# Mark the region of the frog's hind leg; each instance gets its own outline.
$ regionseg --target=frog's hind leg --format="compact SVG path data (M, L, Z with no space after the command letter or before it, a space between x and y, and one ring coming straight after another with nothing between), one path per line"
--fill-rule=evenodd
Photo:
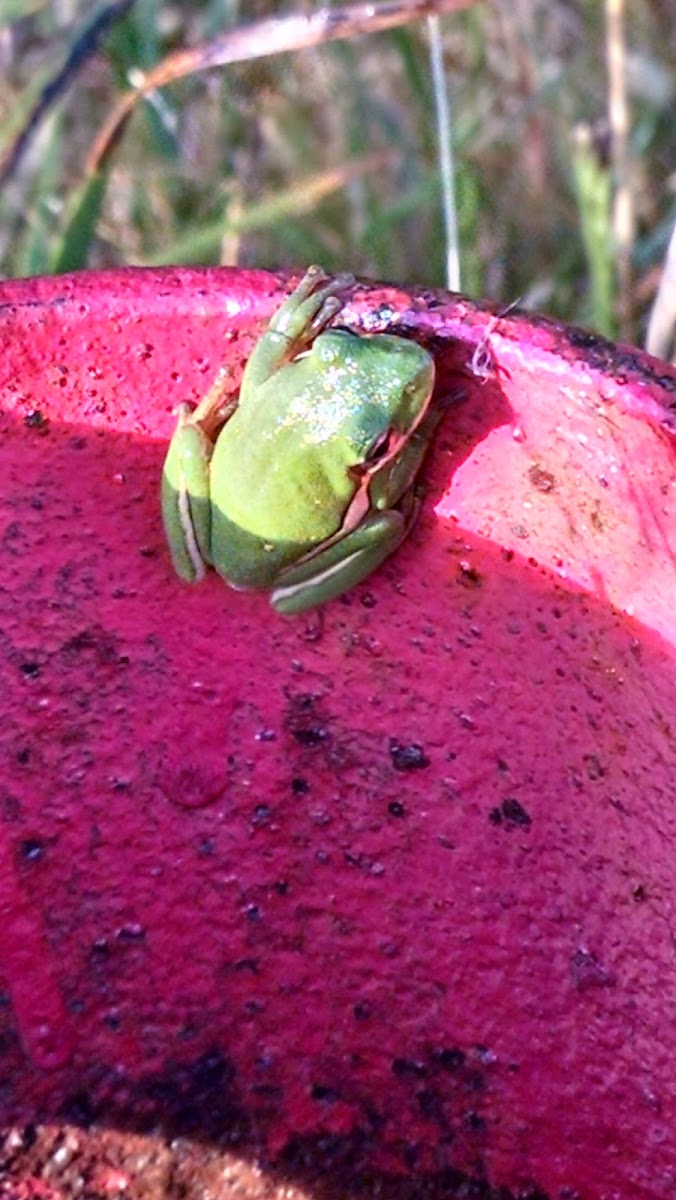
M405 538L417 515L418 505L414 496L406 496L401 509L393 509L369 517L352 532L337 540L327 547L305 557L302 562L283 572L271 593L271 604L280 613L293 614L323 603L334 598L363 580L387 558Z

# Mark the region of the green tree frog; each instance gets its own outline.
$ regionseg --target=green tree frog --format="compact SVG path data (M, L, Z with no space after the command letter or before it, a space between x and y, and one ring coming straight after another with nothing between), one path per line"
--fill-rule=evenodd
M200 580L209 564L234 588L269 590L272 607L282 613L297 613L333 598L366 577L401 543L418 513L413 484L442 411L431 405L435 363L427 351L408 339L385 334L363 335L329 327L343 305L338 295L355 282L350 274L328 278L320 267L312 267L274 315L246 364L237 400L225 402L227 381L223 373L195 409L183 403L164 465L162 489L163 520L175 570L186 581Z

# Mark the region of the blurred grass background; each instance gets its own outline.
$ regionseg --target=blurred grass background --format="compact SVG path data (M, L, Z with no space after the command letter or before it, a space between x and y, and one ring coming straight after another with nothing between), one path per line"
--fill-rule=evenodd
M215 0L183 4L169 0L136 0L101 33L95 54L85 55L56 96L53 81L106 6L88 0L0 0L0 163L25 141L6 173L0 194L0 275L36 275L76 266L183 263L299 268L311 262L376 278L443 286L446 252L439 183L440 161L426 20L392 30L188 75L139 103L90 202L89 220L77 206L90 145L121 94L171 52L205 42L228 29L275 15L317 12L319 3ZM673 0L633 0L625 14L626 61L621 65L629 106L629 128L622 182L633 208L630 253L630 303L621 294L612 218L616 192L606 63L608 6L588 0L486 0L440 20L443 56L452 111L462 291L472 296L520 304L641 344L676 213L675 22ZM42 94L41 119L29 124L29 114Z

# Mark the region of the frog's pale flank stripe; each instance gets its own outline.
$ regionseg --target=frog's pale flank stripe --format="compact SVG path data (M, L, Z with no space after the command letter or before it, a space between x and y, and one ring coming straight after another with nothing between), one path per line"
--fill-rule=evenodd
M206 572L205 565L198 546L191 512L190 497L185 485L185 480L181 480L181 489L178 494L178 504L179 520L185 539L185 549L192 564L195 574L195 581L198 582L204 579Z

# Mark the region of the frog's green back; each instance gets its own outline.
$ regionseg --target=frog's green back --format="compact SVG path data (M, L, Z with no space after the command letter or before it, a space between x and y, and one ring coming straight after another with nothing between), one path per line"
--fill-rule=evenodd
M391 430L410 433L427 405L433 381L433 364L428 354L414 343L390 336L358 337L345 331L331 330L317 337L310 351L282 367L255 390L243 389L237 409L219 435L210 465L212 517L211 562L233 586L267 588L275 583L279 572L340 532L371 452ZM396 503L399 496L390 494L388 503ZM411 481L402 477L402 489Z
M307 438L299 441L298 427L278 413L278 419L258 437L249 437L237 412L219 437L212 463L212 507L211 558L233 586L263 588L271 586L280 570L338 531L345 511L354 491L354 484L348 473L350 462L345 453L345 443L337 434L312 445Z

